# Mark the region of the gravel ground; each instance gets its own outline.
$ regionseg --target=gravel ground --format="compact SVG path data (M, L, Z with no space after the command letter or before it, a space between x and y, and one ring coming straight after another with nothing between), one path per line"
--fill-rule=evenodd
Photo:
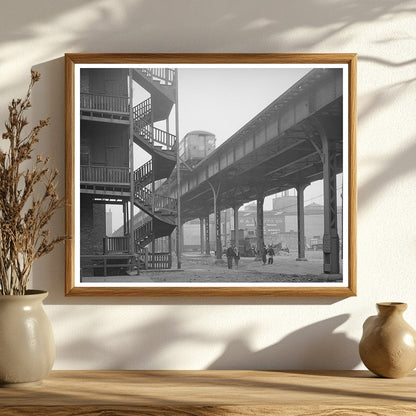
M181 270L174 269L168 270L153 270L141 271L139 276L92 277L88 278L88 282L175 282L222 283L226 282L233 283L237 282L254 283L258 282L305 283L327 282L327 280L322 274L323 265L322 252L306 252L307 261L296 261L296 253L284 253L274 257L274 264L263 265L262 261L257 261L253 258L241 258L237 269L233 263L233 269L228 270L226 259L218 264L213 256L209 257L200 255L196 253L184 253L182 259ZM176 258L172 263L176 266Z

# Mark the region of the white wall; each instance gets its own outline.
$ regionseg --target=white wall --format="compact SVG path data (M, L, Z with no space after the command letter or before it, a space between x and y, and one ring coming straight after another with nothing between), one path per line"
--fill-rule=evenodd
M208 368L327 369L361 368L357 349L362 323L367 316L374 313L376 301L408 301L407 321L416 327L416 209L416 129L415 104L416 90L415 5L413 1L369 0L257 0L185 0L119 1L109 0L31 1L2 2L0 18L0 120L5 120L8 100L23 95L29 79L31 66L42 72L42 81L37 85L33 100L34 119L51 116L54 124L42 133L41 152L50 154L59 170L64 172L64 52L358 52L358 296L350 299L300 298L253 299L163 298L64 298L64 254L62 246L39 261L34 270L34 286L51 291L45 307L53 323L57 346L55 369L204 369ZM53 221L57 231L64 232L62 211Z

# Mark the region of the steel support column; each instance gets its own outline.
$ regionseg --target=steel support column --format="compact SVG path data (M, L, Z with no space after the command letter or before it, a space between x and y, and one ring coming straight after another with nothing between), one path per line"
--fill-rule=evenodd
M204 252L204 220L201 216L201 218L199 218L200 224L200 254L203 254Z
M323 174L324 196L324 228L323 243L324 265L324 273L336 275L340 273L339 248L339 238L337 230L337 206L336 183L336 142L333 136L334 127L329 121L323 122L314 119L314 123L320 135L322 143L323 159Z
M221 232L221 211L217 206L216 208L215 219L216 239L216 259L222 259L222 253Z
M305 229L304 196L304 189L310 184L298 184L296 188L297 192L297 215L298 237L298 256L297 261L306 261L305 254Z
M238 243L239 241L238 236L239 224L239 220L238 211L241 205L234 205L233 209L234 219L234 230L235 234L234 235L235 244L238 248Z
M205 253L206 255L210 255L210 224L209 215L207 215L204 220L205 230Z
M258 196L257 201L257 247L258 257L262 258L261 257L262 253L264 244L264 222L263 211L264 199L264 195L260 195L262 196Z

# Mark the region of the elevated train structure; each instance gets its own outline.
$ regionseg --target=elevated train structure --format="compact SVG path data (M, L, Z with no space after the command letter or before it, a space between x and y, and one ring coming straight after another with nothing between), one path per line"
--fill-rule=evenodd
M336 174L343 172L343 81L342 70L325 68L312 70L196 165L192 170L183 169L180 186L181 204L181 218L183 223L196 218L201 220L201 230L205 230L205 248L209 252L209 225L208 215L214 213L216 218L216 253L222 253L220 211L232 207L234 211L234 224L238 224L238 210L244 203L257 200L257 251L261 250L263 243L263 203L266 196L294 188L297 190L298 232L298 259L305 259L304 234L304 189L312 182L323 179L324 187L324 224L323 247L324 259L323 272L330 274L339 274L339 239L337 229L337 213Z

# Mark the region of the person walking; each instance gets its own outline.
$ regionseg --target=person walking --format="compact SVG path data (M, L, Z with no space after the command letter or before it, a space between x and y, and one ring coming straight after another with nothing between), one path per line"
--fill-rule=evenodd
M275 254L274 250L271 244L270 243L267 251L268 259L268 264L273 264L273 258Z
M238 270L238 265L240 257L240 255L239 250L237 246L234 246L234 258L236 267Z
M265 245L263 245L262 251L261 255L262 253L262 257L263 265L265 265L267 260L266 261L267 253L267 249Z
M226 253L228 269L232 269L233 263L233 259L235 255L233 247L230 245L227 249Z

